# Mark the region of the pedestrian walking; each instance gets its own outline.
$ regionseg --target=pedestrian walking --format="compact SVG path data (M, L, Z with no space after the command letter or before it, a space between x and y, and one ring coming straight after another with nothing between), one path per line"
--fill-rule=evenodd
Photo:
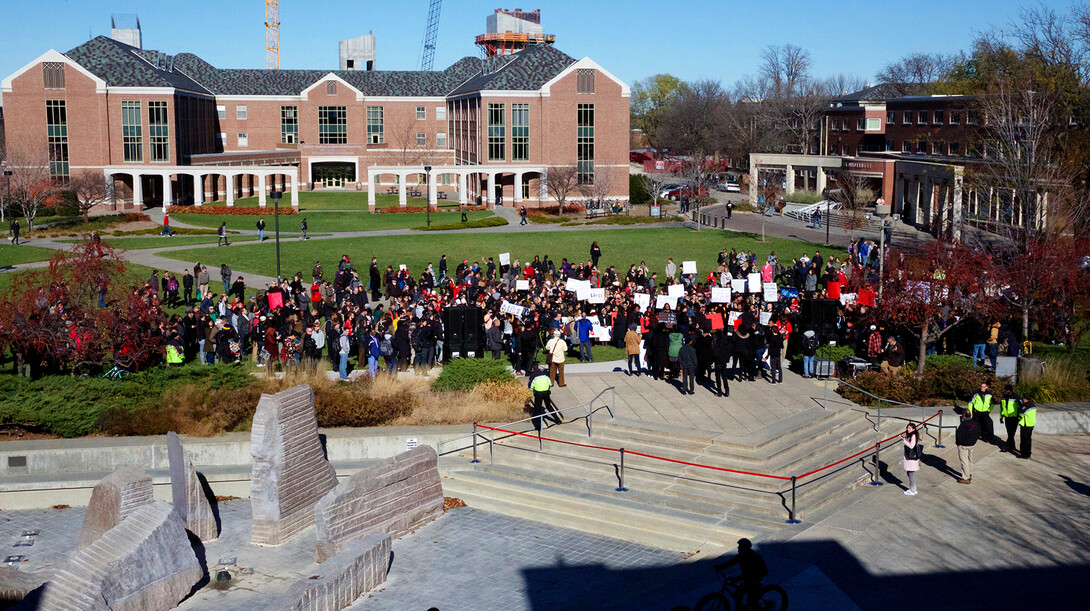
M163 225L160 237L164 235L168 235L169 237L173 237L173 232L170 226L169 215L170 214L164 213Z
M300 224L300 228L302 233L301 239L306 240L310 238L307 235L308 225L307 220L304 216Z
M816 209L812 214L812 225L814 229L822 229L822 215L820 209Z
M226 223L224 220L218 230L218 246L226 245L230 245L228 239L227 234Z
M526 210L524 205L520 210L520 215L521 219L520 222L520 226L523 226L527 224L527 215Z
M19 245L20 224L17 218L13 218L9 228L10 228L11 238L11 243L15 245Z
M909 486L903 494L913 496L917 494L917 487L915 477L916 473L919 469L920 461L922 457L922 444L920 440L917 424L909 422L904 433L900 436L903 444L903 463L909 482Z
M468 221L468 217L467 213L468 209L467 204L463 203L460 205L461 219L460 219L463 223Z
M590 250L590 254L592 262L592 266L597 269L598 263L602 253L601 249L596 241L593 241Z
M550 418L557 424L561 424L562 420L551 399L551 384L549 380L549 376L539 369L536 369L530 373L528 387L532 390L534 399L533 414L533 422L536 431L540 434L543 420L550 411Z
M735 206L736 205L732 202L728 202L726 205L727 220L730 220L732 217L732 212Z
M264 232L266 224L263 218L259 218L256 224L258 238L259 242L264 241Z
M1031 444L1032 431L1036 423L1036 405L1029 399L1023 396L1020 400L1019 422L1020 432L1020 448L1018 456L1022 459L1030 459L1032 447Z
M955 438L961 470L961 477L957 479L958 483L965 484L971 484L972 478L972 462L973 448L980 437L980 425L973 417L969 410L961 408L960 414L961 420L955 434Z

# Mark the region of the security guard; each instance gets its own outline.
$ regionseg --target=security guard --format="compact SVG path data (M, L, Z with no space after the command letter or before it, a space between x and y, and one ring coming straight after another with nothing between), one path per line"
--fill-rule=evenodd
M1033 429L1036 423L1036 406L1030 399L1023 397L1020 402L1020 409L1018 421L1020 428L1020 444L1021 450L1018 458L1027 459L1031 458L1031 438Z
M1004 389L1004 394L1000 404L1000 422L1005 424L1007 435L1006 448L1000 449L1002 451L1016 452L1014 436L1019 424L1020 399L1014 394L1012 385L1007 384Z
M552 414L552 419L559 425L562 421L560 415L552 404L551 397L551 383L547 373L536 367L529 377L530 379L528 386L533 392L534 399L533 420L536 432L541 433L542 421L547 411L551 409Z
M980 426L980 436L981 440L989 443L993 442L994 438L993 422L990 414L993 408L993 398L986 383L982 383L979 392L975 394L970 402L968 407L973 417L977 421Z

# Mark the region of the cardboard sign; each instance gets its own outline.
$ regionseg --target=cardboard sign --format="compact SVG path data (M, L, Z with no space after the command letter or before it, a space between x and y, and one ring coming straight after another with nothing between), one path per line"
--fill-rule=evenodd
M732 292L737 293L745 293L747 290L747 281L744 279L731 279L731 287Z
M676 324L676 314L673 312L662 312L657 315L658 322L672 329Z
M529 284L529 280L516 280L516 291L528 291L530 287Z
M667 295L673 298L677 299L683 297L685 290L683 284L672 284L667 287Z
M520 318L522 317L525 311L525 307L516 305L504 300L501 305L501 312L506 314L508 313Z
M603 342L607 342L611 341L612 335L612 331L610 328L601 326L596 323L592 323L592 326L590 336Z
M856 302L858 295L855 293L841 293L839 297L841 304L846 306L851 303Z
M683 261L682 270L682 274L690 274L697 275L697 265L695 261Z
M604 304L606 300L606 289L602 288L592 288L588 290L588 296L587 301L592 304Z
M279 291L275 291L267 293L269 305L270 310L272 310L283 306L283 293Z
M871 306L872 308L875 304L875 292L870 289L861 289L858 294L858 300L860 305ZM948 289L944 288L941 297L946 298L948 293Z
M723 319L722 314L718 313L713 313L708 315L708 319L710 322L712 331L715 331L724 329L724 323Z
M759 323L764 326L768 326L771 320L771 316L772 316L771 312L759 312Z
M763 287L763 281L760 273L750 273L748 276L748 292L755 293L761 292Z
M640 312L645 312L650 305L650 295L646 293L637 293L633 295L634 299L634 303L639 307Z
M730 287L721 288L719 287L713 287L711 290L711 303L730 303L732 291Z
M736 329L739 325L741 320L741 316L740 312L734 311L730 311L728 315L728 323Z
M676 309L677 305L677 297L673 297L668 295L660 295L662 294L656 296L656 309L663 309L665 305L669 304L672 309Z
M776 302L779 298L778 285L774 282L765 282L763 285L763 299L767 302Z
M510 264L511 259L510 258L510 253L508 252L506 253L499 253L499 259L500 265L506 266Z
M841 284L835 281L827 282L827 298L832 299L840 299L841 291Z

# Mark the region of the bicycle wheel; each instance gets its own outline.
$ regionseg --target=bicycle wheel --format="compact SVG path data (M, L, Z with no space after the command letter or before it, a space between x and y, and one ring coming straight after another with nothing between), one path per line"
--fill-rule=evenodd
M699 599L693 611L730 611L730 604L728 598L721 593L717 592L713 592L705 595Z
M749 603L752 609L766 611L785 611L788 607L788 597L785 591L782 587L775 585L768 585L761 588L756 597L751 595Z

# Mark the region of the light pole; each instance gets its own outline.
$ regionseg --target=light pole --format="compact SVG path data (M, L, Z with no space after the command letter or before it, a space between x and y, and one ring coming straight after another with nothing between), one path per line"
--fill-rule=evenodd
M427 188L426 199L426 226L430 227L430 217L431 195L431 180L430 173L433 166L427 165L424 168L426 175L426 184Z
M2 206L0 206L0 222L5 220L4 216L6 212L6 207L10 202L10 181L14 171L7 169L3 171L6 181L6 186L7 190L6 197Z
M282 191L274 190L269 194L274 203L274 220L276 252L277 280L278 287L281 281L281 267L279 233L279 217L278 204L283 195Z

